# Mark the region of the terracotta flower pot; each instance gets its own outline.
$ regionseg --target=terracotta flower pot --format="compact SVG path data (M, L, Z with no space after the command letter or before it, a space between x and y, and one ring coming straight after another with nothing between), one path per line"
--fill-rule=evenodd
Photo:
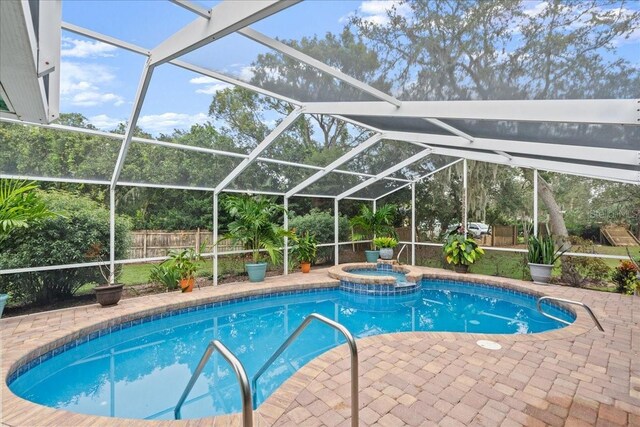
M311 269L311 263L307 262L301 262L300 265L302 273L309 273Z
M192 292L195 281L195 278L189 278L185 279L181 279L180 282L180 289L181 287L183 293L186 292Z

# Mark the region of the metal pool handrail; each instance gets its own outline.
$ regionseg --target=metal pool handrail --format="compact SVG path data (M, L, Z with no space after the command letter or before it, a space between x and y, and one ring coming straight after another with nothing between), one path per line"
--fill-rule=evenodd
M242 425L245 427L253 427L253 417L252 396L247 374L242 364L231 351L218 340L212 340L207 347L198 365L175 408L174 413L176 421L181 419L181 408L196 382L207 362L216 349L232 367L241 386L242 402Z
M318 320L342 333L346 339L349 346L351 358L351 411L352 417L351 426L357 427L359 422L358 383L358 354L356 342L353 336L343 325L316 313L312 313L306 317L302 323L273 354L257 372L254 376L251 383L254 395L254 402L257 402L257 380L266 370L282 353L302 332L313 320Z
M404 244L398 253L396 259L397 262L400 263L400 257L405 248L406 248L407 244Z
M539 297L536 303L538 311L543 315L549 318L560 322L569 326L571 323L559 318L546 313L542 310L541 303L544 300L554 301L576 305L583 307L588 313L594 322L597 327L600 331L604 332L604 329L599 321L591 309L586 304L577 301L559 298L547 296Z

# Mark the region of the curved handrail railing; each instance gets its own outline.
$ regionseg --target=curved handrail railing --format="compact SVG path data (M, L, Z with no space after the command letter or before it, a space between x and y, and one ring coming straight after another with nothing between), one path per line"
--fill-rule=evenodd
M400 263L400 257L402 253L405 249L407 245L408 244L404 244L398 253L396 259L397 262Z
M253 392L254 402L257 402L257 380L266 370L302 332L313 320L318 320L335 329L342 333L346 339L350 349L351 361L351 409L352 417L351 426L357 427L359 422L358 383L358 354L356 342L351 333L342 325L317 313L313 313L307 316L301 324L273 354L256 373L253 377L251 384Z
M546 317L560 322L569 326L571 323L559 318L546 313L542 309L541 304L544 300L561 302L580 306L584 308L588 313L594 322L597 327L600 331L604 332L604 329L599 321L596 317L592 310L585 304L581 302L577 301L559 298L548 296L544 296L537 299L536 305L539 312Z
M242 425L245 427L253 427L253 417L252 396L247 374L242 364L231 351L218 340L212 340L207 347L197 367L178 402L174 410L174 415L176 420L181 419L181 408L192 389L210 357L216 349L232 367L241 386L242 400Z

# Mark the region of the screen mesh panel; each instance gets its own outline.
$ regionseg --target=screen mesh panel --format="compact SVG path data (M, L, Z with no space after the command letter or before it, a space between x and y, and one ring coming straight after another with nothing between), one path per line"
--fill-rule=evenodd
M229 184L228 188L237 190L252 191L266 191L271 192L284 193L316 172L316 170L285 165L271 163L260 161L254 161L237 177Z
M4 174L37 177L110 180L121 144L121 140L72 132L41 128L0 122L0 173Z
M427 148L402 141L384 140L369 148L357 156L340 167L342 169L358 172L368 173L374 175L380 173L402 161L426 149Z
M209 188L213 189L224 178L240 163L241 159L157 146L135 142L131 144L119 181L148 184L162 184Z

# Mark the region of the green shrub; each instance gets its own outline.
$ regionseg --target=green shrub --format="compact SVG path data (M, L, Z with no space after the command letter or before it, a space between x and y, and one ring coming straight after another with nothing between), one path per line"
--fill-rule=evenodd
M624 260L616 268L612 276L612 281L616 284L617 292L632 295L638 286L639 282L637 276L638 270L632 261Z
M588 284L602 284L606 282L610 273L610 269L602 259L596 258L579 257L571 256L567 256L562 259L561 274L561 281L571 286L578 287L582 287Z
M319 243L334 243L334 216L331 212L322 211L318 209L312 209L307 215L296 216L290 211L289 230L295 230L297 235L303 235L308 232L310 235L315 236ZM343 216L339 216L339 240L342 242L350 240L350 227L349 220ZM316 262L319 264L333 260L334 252L334 247L319 247L318 249Z
M40 192L40 196L49 209L62 215L45 219L31 227L14 231L11 238L2 243L0 250L0 269L81 263L109 259L109 211L97 203L87 198L60 191L47 192ZM53 301L70 298L84 284L105 282L99 267L87 267L0 276L0 292L11 292L14 302L20 304L46 304ZM129 221L123 218L116 217L116 258L122 258L126 256L129 244Z

